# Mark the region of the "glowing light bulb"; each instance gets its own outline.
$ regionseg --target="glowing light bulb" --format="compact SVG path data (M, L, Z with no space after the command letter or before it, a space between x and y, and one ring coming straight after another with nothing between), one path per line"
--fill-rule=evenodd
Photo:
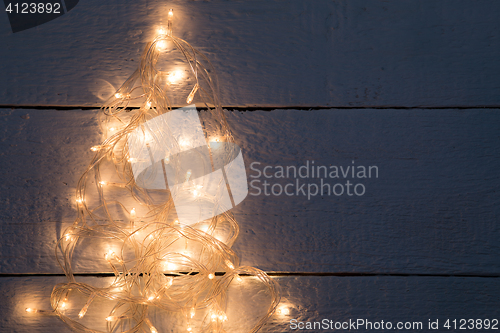
M170 9L168 14L167 25L167 30L166 34L169 36L172 36L172 25L173 11L174 10Z
M181 139L180 141L179 139L179 146L182 148L187 148L189 145L189 141L185 139Z
M128 162L133 163L137 162L137 159L135 158L128 158L127 162L128 160Z
M98 183L102 186L103 186L107 185L107 182L105 181L101 181Z
M106 320L109 321L114 321L118 320L118 317L116 316L110 316L106 317Z
M108 129L110 130L109 131L113 132L113 131L117 130L113 127L112 127Z
M27 308L24 310L28 313L36 313L39 311L36 309L31 308Z
M64 302L64 301L60 303L59 308L61 309L65 309L67 306L67 302Z
M288 307L284 305L281 305L277 310L277 314L282 315L289 315L290 313L290 311Z
M207 232L209 228L209 225L205 224L203 225L198 227L199 230L203 232Z
M215 278L215 275L212 273L211 272L208 276L208 278L212 280L213 279Z
M78 315L80 319L84 317L87 312L88 309L93 300L97 294L96 293L92 293L88 299L84 306L79 313L79 315Z
M183 77L183 71L181 70L177 70L172 72L167 76L167 81L172 84L178 83Z
M186 174L186 181L188 181L191 176L192 172L191 170L188 170Z
M174 72L170 74L169 73L168 79L170 83L175 83L177 80L177 78L176 78L178 74L176 73L178 72Z
M144 320L147 325L150 329L151 333L158 333L157 329L154 327L149 319L150 318L145 318L145 320Z
M211 317L212 321L215 321L217 319L217 315L216 314L212 314Z
M162 27L160 27L159 29L158 27L157 34L160 35L165 35L166 33L166 29Z
M187 329L188 332L191 332L192 330L191 326L190 328L189 326Z
M190 316L192 319L195 315L195 310L193 307L190 311Z
M76 202L80 204L83 202L83 199L79 198L78 199L77 197Z
M93 146L89 149L92 151L98 151L103 147L99 146Z
M123 97L124 96L120 93L115 93L114 97L115 95L115 99L116 97L118 99Z
M243 280L238 274L236 277L237 282L241 283Z
M151 103L150 101L147 101L145 105L145 108L149 110L150 109L152 104Z
M161 50L162 50L166 49L167 45L166 41L162 40L161 40L156 43L158 44L156 44L158 49Z
M228 260L226 260L226 265L229 267L227 268L234 269L234 266L232 262Z
M131 212L130 213L131 218L134 219L136 216L136 212L135 208L132 208Z
M115 254L113 254L114 259L120 263L121 264L123 264L124 261L119 257Z
M110 261L111 261L111 257L112 259L115 255L114 252L108 252L106 253L105 254L105 260Z
M148 299L148 301L151 301L156 298L153 296L149 296Z
M170 271L172 271L176 269L177 267L177 265L173 263L171 263L167 261L164 264L164 266L165 270Z
M186 100L186 103L189 104L193 101L195 93L196 93L199 87L198 83L197 82L188 96Z

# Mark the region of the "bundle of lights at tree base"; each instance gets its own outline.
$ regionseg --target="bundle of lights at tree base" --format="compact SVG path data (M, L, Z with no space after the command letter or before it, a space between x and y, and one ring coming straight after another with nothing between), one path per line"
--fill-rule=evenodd
M242 157L228 126L219 101L218 85L213 68L207 58L185 41L172 35L172 11L169 11L167 25L145 49L138 69L106 103L102 111L108 138L101 144L90 149L96 154L77 185L76 202L79 214L72 227L66 230L57 245L56 256L67 277L67 282L55 286L51 296L52 311L76 332L100 332L83 324L87 311L100 302L112 302L111 310L101 316L109 332L157 332L153 318L147 313L154 307L168 312L179 313L185 318L185 325L174 329L181 332L225 332L224 325L227 321L227 291L230 284L241 281L240 275L254 276L269 290L269 305L265 305L264 314L250 332L258 331L275 310L279 302L279 286L261 270L240 266L238 257L231 248L239 232L238 225L229 210L244 199L248 191ZM72 269L74 250L89 240L96 239L105 244L101 259L113 271L115 278L110 285L99 287L77 281ZM174 50L183 56L184 71L175 60L175 68L165 71L157 70L159 55L172 55ZM172 96L183 92L176 87L180 78L191 86L184 94L185 108L172 109ZM72 296L79 294L85 296L85 302L72 318L68 313ZM144 101L139 109L126 108L131 100ZM193 103L203 106L204 110L198 113ZM43 312L29 308L28 313Z

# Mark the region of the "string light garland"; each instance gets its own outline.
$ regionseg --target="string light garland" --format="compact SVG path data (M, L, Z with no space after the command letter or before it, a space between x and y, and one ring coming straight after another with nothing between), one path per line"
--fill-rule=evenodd
M141 162L131 155L129 138L140 129L149 142L159 141L159 136L172 136L175 131L167 126L162 133L145 129L145 124L150 120L173 111L171 96L181 91L175 86L181 80L192 83L185 104L198 103L205 108L199 114L207 143L235 143L221 106L215 70L206 57L187 42L172 35L173 10L169 10L167 27L160 28L155 39L146 45L139 67L105 104L101 110L107 137L100 145L89 147L95 154L87 169L78 182L75 199L78 215L73 225L65 231L56 246L56 257L67 278L67 282L56 285L51 295L52 314L56 315L76 332L101 332L85 326L81 321L96 302L111 301L114 305L110 312L102 315L102 322L107 324L107 332L159 332L148 312L153 307L173 313L180 313L185 319L185 327L175 327L179 332L226 332L223 327L228 320L227 312L228 288L231 283L241 283L241 275L255 276L269 291L269 305L266 312L249 332L257 332L274 312L279 304L279 285L264 272L255 268L239 265L239 258L231 248L239 234L239 227L232 213L226 211L211 218L186 224L178 217L172 197L168 189L146 189L138 185L134 177L132 164ZM73 272L73 255L76 248L90 239L119 245L103 251L101 259L114 273L114 280L109 286L99 287L77 281ZM174 50L182 55L184 67L174 64L180 68L167 71L157 70L158 60L162 52L172 56ZM85 295L86 301L76 316L66 315L72 295ZM165 156L162 163L172 163L176 177L190 181L196 171L184 169ZM213 200L202 185L192 189L194 200ZM189 137L176 137L174 150L179 151L190 144ZM235 144L223 146L226 163L234 154ZM132 100L144 101L139 109L126 108ZM27 307L27 313L49 313ZM223 203L211 202L217 206Z

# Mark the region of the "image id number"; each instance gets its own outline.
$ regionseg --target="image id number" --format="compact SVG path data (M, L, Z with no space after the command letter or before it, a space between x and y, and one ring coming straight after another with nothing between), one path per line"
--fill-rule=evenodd
M61 3L20 3L22 4L16 3L9 3L6 8L7 13L24 14L34 14L36 13L41 14L45 13L50 14L61 14Z

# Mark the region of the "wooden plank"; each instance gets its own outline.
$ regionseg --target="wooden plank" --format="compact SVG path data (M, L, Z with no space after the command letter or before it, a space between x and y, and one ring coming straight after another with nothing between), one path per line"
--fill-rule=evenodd
M340 323L363 319L372 323L389 322L394 326L399 322L422 323L424 330L412 329L408 331L428 331L429 318L432 322L439 321L439 331L448 331L443 327L447 319L489 319L500 318L500 282L498 278L386 277L305 277L283 277L275 278L281 286L283 297L279 309L288 309L289 315L276 313L264 327L261 332L291 332L290 320L295 319L301 322L313 322L325 319ZM10 333L19 332L70 332L56 317L27 314L24 308L31 307L42 309L50 309L49 297L53 285L63 281L63 277L1 277L0 282L0 290L4 298L0 305L0 332ZM257 281L245 276L242 283L238 285L231 284L229 292L228 321L224 327L230 332L247 332L250 325L257 320L259 314L266 306L266 297ZM185 324L182 320L172 321L164 320L173 317L159 311L151 311L154 325L162 332L182 332ZM104 319L109 310L105 304L94 301L84 319L85 323L91 323L93 328L103 328ZM68 316L76 317L82 305L76 295L70 295L66 312ZM94 285L106 286L112 282L112 278L78 277L78 281ZM368 331L365 326L359 326L359 331ZM484 332L486 330L474 329L466 331Z
M499 216L500 198L498 194L500 159L499 149L500 117L496 110L345 110L333 109L309 111L285 110L245 112L226 112L235 136L244 153L249 181L260 180L283 186L297 179L254 178L258 172L249 168L254 161L253 168L262 171L265 166L300 166L315 161L315 165L340 166L377 166L380 177L368 179L324 179L329 184L362 183L367 191L361 196L312 195L310 200L301 193L292 196L254 195L258 191L250 187L250 195L234 211L242 231L233 249L242 257L242 263L270 271L307 272L366 272L428 274L465 274L500 275ZM2 124L0 162L0 204L0 273L60 272L52 251L56 240L74 220L74 186L93 155L88 148L100 142L101 136L95 111L0 110ZM76 272L97 272L110 271L103 257L105 243L91 249L82 247L75 256ZM299 179L300 184L320 184L320 179ZM263 184L251 183L263 189Z
M206 53L220 74L223 104L227 106L466 106L499 105L500 45L498 36L500 5L497 1L483 1L472 5L467 0L381 1L343 0L335 1L267 0L230 2L217 0L198 2L172 0L167 3L157 0L132 2L90 0L82 1L71 11L59 18L36 28L13 34L10 30L7 15L0 15L0 70L3 79L0 83L0 105L100 105L136 68L145 42L151 40L157 25L165 18L167 7L175 10L174 33Z

